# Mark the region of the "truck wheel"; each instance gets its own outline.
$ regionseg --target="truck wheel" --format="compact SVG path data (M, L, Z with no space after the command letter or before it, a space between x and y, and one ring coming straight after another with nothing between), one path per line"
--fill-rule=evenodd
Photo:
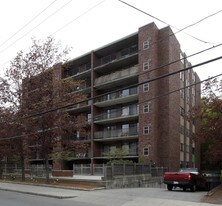
M192 192L195 192L196 190L196 184L192 185L190 189L191 189Z
M186 191L186 187L183 187L183 191Z
M172 191L173 187L173 185L168 184L167 187L168 190L171 191Z

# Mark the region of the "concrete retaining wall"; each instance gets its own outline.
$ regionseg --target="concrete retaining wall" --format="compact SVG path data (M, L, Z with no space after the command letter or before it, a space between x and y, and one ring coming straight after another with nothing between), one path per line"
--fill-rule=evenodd
M144 187L163 188L165 187L165 184L163 184L162 179L162 177L151 177L150 173L146 175L138 175L120 176L116 176L111 180L107 180L105 181L107 190L108 189L115 188L129 188Z

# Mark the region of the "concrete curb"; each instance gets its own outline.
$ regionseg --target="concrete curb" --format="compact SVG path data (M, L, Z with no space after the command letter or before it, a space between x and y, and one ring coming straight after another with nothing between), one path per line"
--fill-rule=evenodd
M222 185L218 185L218 186L207 192L208 193L204 196L208 197L212 196L218 188L222 187Z
M65 186L53 185L44 184L32 183L20 182L4 181L0 181L0 182L4 183L15 184L27 185L39 187L46 187L53 188L64 189L73 190L88 191L92 191L105 189L105 187L99 187L87 189L88 188L74 187ZM1 190L5 188L2 188L0 187Z
M60 199L65 199L77 197L78 196L63 196L55 195L45 194L32 192L22 191L12 189L0 188L0 190L5 191L7 191L19 193L31 195L40 196L53 198Z

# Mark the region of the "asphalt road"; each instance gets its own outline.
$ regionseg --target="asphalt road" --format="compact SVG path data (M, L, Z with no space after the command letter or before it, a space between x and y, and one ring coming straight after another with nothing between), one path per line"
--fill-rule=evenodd
M108 190L86 191L73 191L73 197L71 198L58 199L56 198L39 196L14 192L6 191L0 191L0 206L64 206L69 206L73 205L78 206L102 206L100 205L109 206L120 206L149 205L155 206L160 205L181 205L187 205L185 206L194 205L200 205L201 198L207 193L205 192L184 192L180 190L172 191L167 191L166 189L156 188L132 188L130 189L116 189ZM66 192L66 190L63 191Z

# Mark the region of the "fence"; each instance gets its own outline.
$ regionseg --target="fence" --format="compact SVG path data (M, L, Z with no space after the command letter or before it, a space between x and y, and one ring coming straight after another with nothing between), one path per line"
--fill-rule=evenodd
M150 174L154 177L158 177L163 175L163 173L168 170L167 169L166 167L155 167L150 164L141 164L136 163L132 164L114 164L110 165L100 164L92 164L94 165L86 164L78 164L80 165L74 164L73 166L73 170L74 174L79 175L92 175L90 174L104 176L105 179L111 179L115 176L120 176L135 175L146 174Z
M105 164L93 164L92 168L91 169L91 164L74 164L73 167L73 172L74 174L83 175L91 175L91 174L95 175L99 175L103 176L104 174L105 168Z
M111 166L107 166L104 175L105 179L113 179L113 177L118 176L136 175L147 174L151 174L152 177L159 177L163 175L167 170L167 168L165 167L155 167L150 164L141 164L135 163L133 164L112 164Z
M25 169L25 174L26 176L35 177L45 177L46 175L45 169L44 165L33 165L30 167ZM20 176L22 175L22 171L21 167L19 167L16 165L4 165L4 167L2 169L2 174L5 175L11 175ZM50 176L52 173L52 167L50 166L49 171Z

